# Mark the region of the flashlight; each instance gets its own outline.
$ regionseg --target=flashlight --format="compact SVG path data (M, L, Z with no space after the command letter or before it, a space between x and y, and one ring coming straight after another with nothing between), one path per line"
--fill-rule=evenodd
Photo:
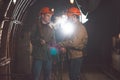
M74 25L72 23L68 22L63 25L61 25L62 31L65 35L72 35L74 31Z
M67 20L68 17L66 15L62 15L62 16L56 18L56 24L64 24Z
M69 21L67 16L66 15L62 15L62 16L56 18L56 24L58 24L61 28L60 27L61 32L65 35L72 35L74 31L74 27L73 23Z

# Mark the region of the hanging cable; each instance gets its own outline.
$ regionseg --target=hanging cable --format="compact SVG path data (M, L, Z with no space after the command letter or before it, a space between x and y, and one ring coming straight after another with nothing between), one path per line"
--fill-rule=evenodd
M84 14L83 14L80 7L82 6L78 4L77 0L75 0L75 2L78 8L81 12L81 15L80 20L83 24L84 23L83 19L85 18L86 19L84 20L89 20L87 19L86 18L88 14L88 11L85 16ZM85 21L85 22L86 22L87 21Z

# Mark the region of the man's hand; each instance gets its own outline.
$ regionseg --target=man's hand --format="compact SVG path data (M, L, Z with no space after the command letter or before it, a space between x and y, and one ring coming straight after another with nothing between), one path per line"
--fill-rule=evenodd
M60 50L62 53L66 53L66 48L62 47L61 46Z
M46 41L42 39L40 39L40 44L42 45L46 44Z

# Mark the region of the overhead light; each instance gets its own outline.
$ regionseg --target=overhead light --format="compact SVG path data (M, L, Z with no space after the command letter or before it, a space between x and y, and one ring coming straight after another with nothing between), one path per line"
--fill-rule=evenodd
M13 3L16 4L16 0L13 0Z
M70 3L73 4L74 2L74 0L70 0Z

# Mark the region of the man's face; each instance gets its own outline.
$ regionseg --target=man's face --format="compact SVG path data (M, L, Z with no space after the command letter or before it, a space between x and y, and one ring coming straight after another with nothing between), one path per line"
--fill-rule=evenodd
M50 22L51 20L52 14L48 13L44 14L42 14L42 19L46 24Z

